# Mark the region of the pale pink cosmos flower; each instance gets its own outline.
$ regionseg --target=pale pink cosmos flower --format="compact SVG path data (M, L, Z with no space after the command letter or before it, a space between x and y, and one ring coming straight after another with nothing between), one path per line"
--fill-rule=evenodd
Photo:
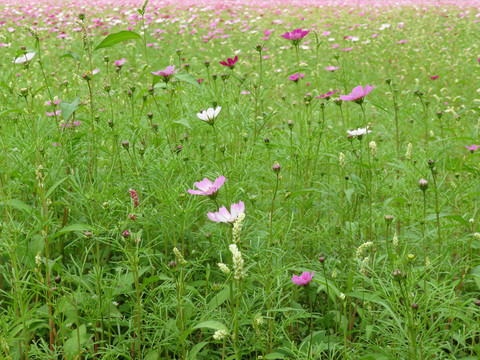
M361 85L356 87L355 87L349 95L341 95L340 98L343 101L349 101L362 102L365 96L369 94L374 88L375 86L366 85L364 89Z
M337 67L335 66L329 66L324 68L326 69L324 70L329 71L334 71L339 69L338 65Z
M281 35L281 37L291 41L292 44L296 46L299 44L300 40L304 38L309 32L311 30L309 30L296 29L291 32L287 32L287 33Z
M115 60L114 62L115 66L120 67L121 67L125 64L126 60L126 58L123 58L119 60Z
M234 222L238 219L240 215L244 214L245 206L244 202L240 201L238 204L232 204L230 208L230 212L229 213L225 206L221 207L218 212L213 213L211 212L207 213L208 218L215 222L230 222L230 223Z
M220 188L221 188L225 181L225 177L224 176L220 176L212 183L208 178L204 178L201 182L195 182L195 186L201 190L196 190L190 189L189 188L188 193L196 195L200 195L215 196Z
M298 81L300 78L304 78L305 76L305 74L301 73L296 73L294 74L289 76L289 78L291 81L298 82Z
M402 39L402 40L396 42L399 44L403 44L407 42L407 40L406 39Z
M160 70L156 72L150 72L154 75L162 77L165 82L168 82L171 76L177 72L179 71L179 69L175 69L175 66L173 65L171 66L167 66L164 70Z
M314 275L314 271L313 270L310 274L307 270L306 272L303 272L301 276L299 276L293 275L292 280L293 283L297 285L307 285L312 279Z

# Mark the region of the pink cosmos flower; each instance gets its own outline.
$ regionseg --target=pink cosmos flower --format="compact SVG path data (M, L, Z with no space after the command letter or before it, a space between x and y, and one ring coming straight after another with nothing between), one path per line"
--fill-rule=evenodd
M228 58L227 61L220 61L219 63L222 65L229 67L231 69L233 69L235 64L238 60L238 55L236 55L234 59Z
M313 270L310 274L307 270L306 272L303 272L301 276L299 276L293 275L292 280L293 283L297 285L307 285L312 279L314 275L314 271Z
M402 40L396 42L399 44L403 44L407 42L407 40L406 39L402 39Z
M437 75L435 76L431 76L430 78L431 80L435 80L439 78L439 76Z
M340 50L345 52L349 52L353 50L353 48L346 48L344 49L340 49Z
M168 66L164 69L166 70L160 70L156 72L150 72L154 75L158 76L163 77L163 81L168 82L172 75L180 70L175 68L174 64L173 66Z
M329 92L325 94L321 94L320 98L328 100L331 96L338 92L340 90L336 89L338 90L330 91Z
M475 145L469 146L465 146L467 149L471 151L471 153L472 153L478 149L479 147L480 149L480 146L473 144Z
M305 74L301 73L296 73L294 74L289 76L289 78L291 81L298 82L298 81L300 78L304 78L305 76Z
M297 46L304 37L308 34L310 30L295 29L294 31L285 33L286 34L281 35L281 37L291 41L292 45Z
M364 89L361 85L356 87L355 87L349 95L341 95L340 98L343 101L353 101L361 103L366 95L367 95L373 90L375 86L366 85Z
M126 60L124 57L123 59L117 60L114 61L115 66L120 67L121 67L125 64Z
M220 176L212 183L208 178L204 178L201 182L195 182L195 186L201 190L194 190L190 189L189 188L188 193L196 195L200 195L215 196L220 188L221 188L225 181L225 177L224 176Z
M324 70L328 71L332 71L332 72L339 69L338 65L337 67L335 66L329 66L324 68L326 69Z
M245 209L245 204L241 201L237 204L232 204L230 208L230 212L229 213L225 206L221 207L218 212L212 213L211 212L207 213L208 218L215 222L229 222L231 223L236 221L239 217L239 216L243 214Z

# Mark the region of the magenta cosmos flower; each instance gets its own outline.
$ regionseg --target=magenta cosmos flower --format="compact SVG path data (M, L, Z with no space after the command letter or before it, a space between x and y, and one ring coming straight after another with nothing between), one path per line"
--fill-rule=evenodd
M236 55L234 59L228 58L227 61L220 61L219 63L222 65L229 67L231 69L233 69L235 64L238 60L238 55Z
M285 39L290 40L293 45L296 46L299 44L300 40L304 38L309 32L311 30L307 30L297 29L290 32L288 32L280 36Z
M208 218L215 222L230 222L230 223L234 222L238 219L240 215L244 214L245 204L241 201L237 204L232 204L230 208L230 212L226 209L225 205L221 207L218 212L213 213L211 212L207 213Z
M480 146L473 144L475 145L469 146L464 146L473 153L475 151L479 148L480 148Z
M314 275L314 271L313 270L310 274L307 270L306 272L303 272L301 276L299 276L293 275L292 280L293 283L297 285L307 285L312 279Z
M305 74L301 73L296 73L294 74L289 76L289 80L296 82L299 82L297 81L301 78L304 78L305 76Z
M366 85L364 89L361 85L356 87L355 87L349 95L341 95L340 98L343 101L354 101L360 103L362 103L365 96L369 94L374 88L375 86Z
M195 186L201 190L197 190L189 189L188 191L190 194L199 195L215 196L225 181L225 177L224 176L220 176L212 183L208 178L204 178L201 182L195 182Z
M163 81L168 82L171 76L175 73L179 71L179 69L175 69L175 68L174 64L173 66L168 66L164 69L166 70L160 70L156 72L150 72L154 75L159 76L163 78Z
M121 67L125 64L126 60L126 58L123 58L119 60L115 60L114 62L115 66L120 67Z

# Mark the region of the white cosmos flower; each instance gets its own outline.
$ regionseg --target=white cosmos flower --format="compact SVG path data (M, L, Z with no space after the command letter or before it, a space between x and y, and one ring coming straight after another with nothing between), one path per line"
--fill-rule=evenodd
M347 133L350 135L359 137L360 136L367 135L365 134L373 132L370 130L368 130L368 126L365 128L359 128L355 130L347 130Z
M218 115L221 110L221 107L219 106L214 109L213 108L209 108L206 110L202 110L201 112L197 113L197 117L211 125L214 123L215 119Z
M18 64L22 64L28 61L32 60L35 55L35 53L27 53L25 54L15 58L14 59L13 63Z

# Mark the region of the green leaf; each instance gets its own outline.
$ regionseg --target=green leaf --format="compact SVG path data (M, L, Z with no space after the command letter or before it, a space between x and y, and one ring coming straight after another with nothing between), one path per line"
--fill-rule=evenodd
M228 332L228 328L223 324L217 321L210 320L212 321L208 321L202 322L196 325L193 329L207 328L215 330L223 330Z
M92 228L84 224L71 224L73 225L69 225L62 228L58 231L56 233L53 237L54 238L69 232L73 232L77 231L84 232L91 229Z
M173 75L177 80L181 81L186 82L197 87L197 88L201 89L201 87L198 83L196 78L191 74L185 73L177 73Z
M77 61L80 61L80 57L79 55L75 53L70 51L66 51L66 53L59 57L62 58L71 58Z
M65 343L64 347L66 352L69 356L71 358L73 358L75 354L77 354L79 350L78 347L82 348L82 344L83 346L89 339L89 335L87 334L86 327L85 325L81 325L78 329L76 329L72 332L71 336ZM78 340L80 340L80 344L78 344Z
M142 39L140 35L132 31L119 31L121 32L114 33L107 36L93 51L95 51L102 48L110 47L118 43L128 40L135 40Z
M385 356L385 355L377 353L371 353L362 357L360 360L386 360L389 358Z
M59 104L62 110L62 115L65 121L67 121L70 117L78 108L81 101L80 102L80 97L78 97L71 103L67 103L63 101Z
M197 360L197 356L198 354L202 349L204 347L209 343L207 342L201 342L192 347L194 348L192 348L188 353L187 356L187 360Z
M472 269L471 274L474 278L474 280L479 290L480 290L480 265L477 265L476 267Z
M28 212L32 210L33 208L29 205L20 200L16 199L10 199L12 200L7 200L6 205L21 211Z
M299 73L303 71L308 71L306 70L310 71L312 69L308 68L300 68L295 70L294 70L285 75L287 77L294 74L298 72Z
M1 117L6 114L11 113L21 113L21 110L13 109L9 110L5 110L0 112L0 117Z
M159 358L159 354L157 350L154 350L150 352L149 351L148 355L145 356L144 360L157 360Z
M281 353L275 352L273 352L266 355L265 354L265 359L275 360L280 359L285 359L286 357L286 355Z
M176 123L181 124L183 125L190 129L191 127L187 119L181 119L173 122Z

